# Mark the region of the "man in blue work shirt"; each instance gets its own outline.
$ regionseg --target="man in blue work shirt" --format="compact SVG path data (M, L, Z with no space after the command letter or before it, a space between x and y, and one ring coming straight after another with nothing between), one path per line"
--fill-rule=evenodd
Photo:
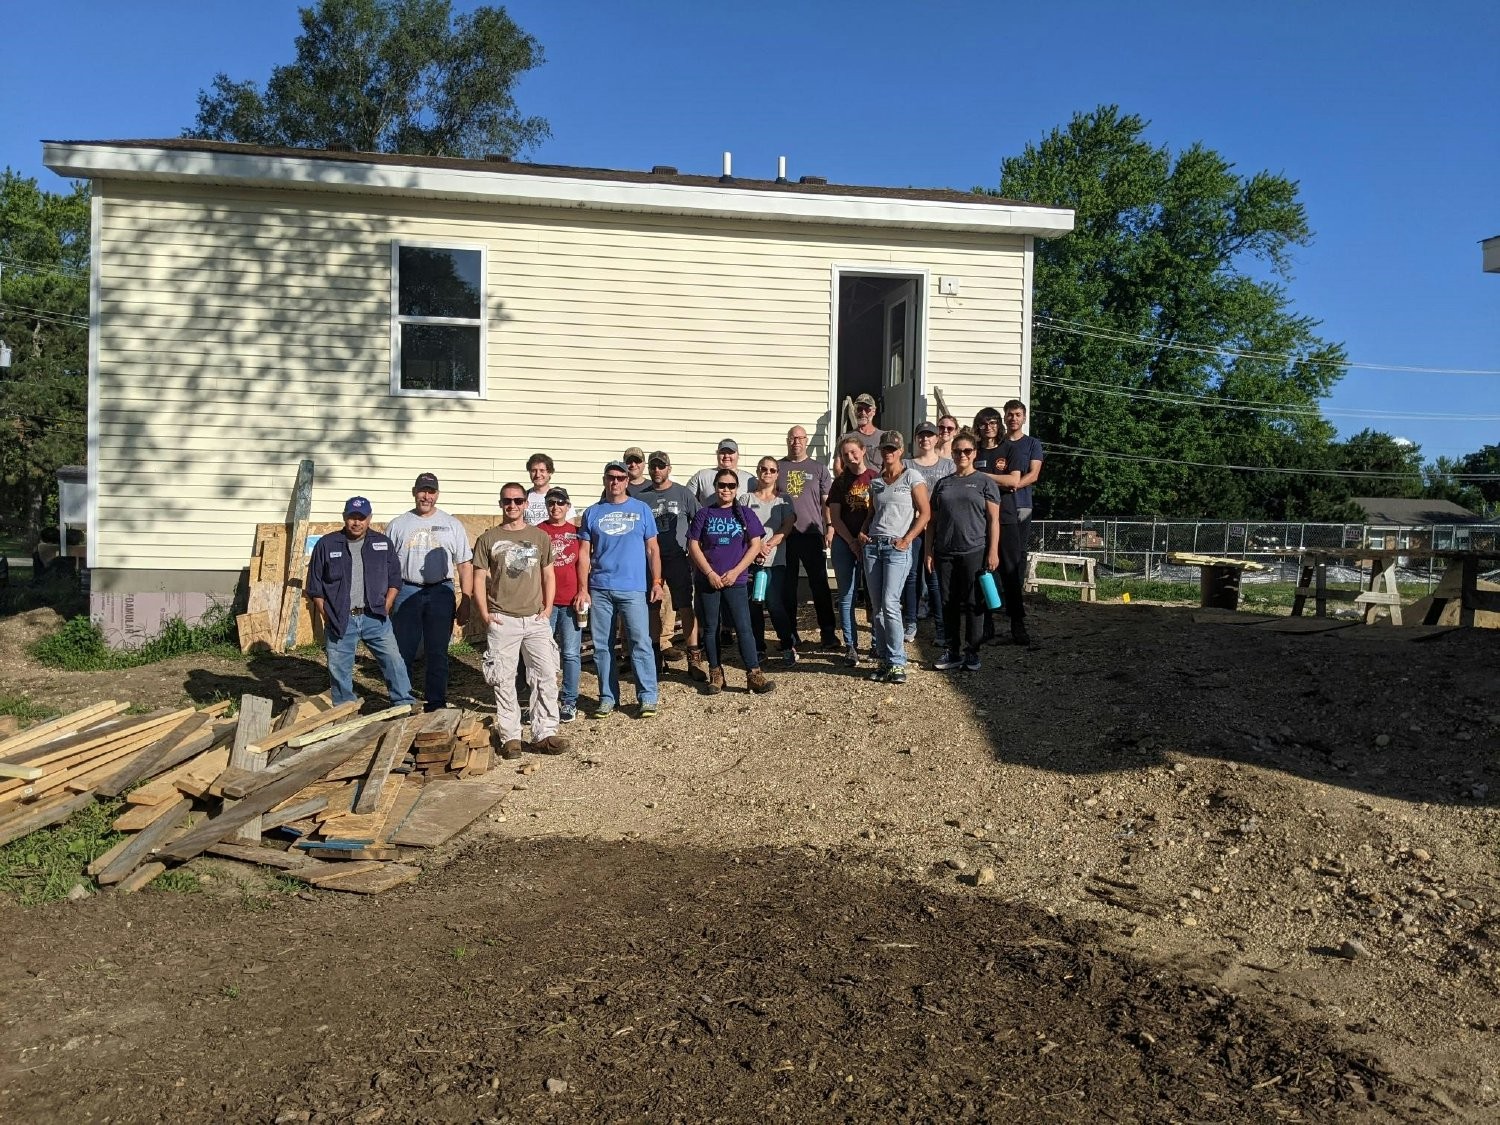
M326 652L334 704L354 701L353 668L357 643L362 639L379 662L392 706L414 703L409 678L396 642L389 616L401 586L400 566L390 540L383 534L368 529L372 511L369 499L357 496L346 501L343 514L344 529L320 537L313 550L305 589L315 612L324 622Z

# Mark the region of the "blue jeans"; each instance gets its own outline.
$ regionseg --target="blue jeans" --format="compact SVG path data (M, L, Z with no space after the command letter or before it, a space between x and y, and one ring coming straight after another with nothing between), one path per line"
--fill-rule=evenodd
M872 631L875 653L882 663L897 667L906 665L902 611L902 594L913 559L913 549L898 550L893 538L883 537L871 541L864 547L863 558L873 617Z
M562 673L560 700L561 705L568 708L576 708L581 669L581 633L576 614L570 605L553 605L550 621L554 637L559 649Z
M919 536L911 543L912 563L905 582L902 599L904 620L907 628L915 628L917 622L921 592L925 583L929 606L929 612L935 626L935 640L941 646L946 641L942 596L936 570L930 573L926 569L924 557L924 536Z
M720 629L722 617L726 609L735 630L742 660L747 672L757 669L760 665L750 617L748 584L714 589L701 582L695 582L695 612L702 623L700 634L703 638L706 658L711 668L722 668L722 654L720 650Z
M410 704L414 702L407 670L396 642L391 621L367 615L351 615L346 632L337 640L325 639L325 649L331 681L331 696L334 704L355 701L357 697L353 689L353 673L357 644L361 639L378 660L392 705Z
M617 613L624 622L625 644L629 651L636 681L638 703L655 705L658 699L656 662L650 634L647 596L644 591L617 591L589 589L591 606L590 623L596 669L599 679L599 699L601 706L615 706L619 700L619 673L611 646Z
M841 537L836 536L832 545L832 558L837 589L836 600L839 617L844 636L844 645L849 648L858 648L858 639L854 610L857 590L858 561L854 553Z
M427 710L436 710L447 705L448 657L456 611L454 588L451 581L426 586L404 582L393 605L392 618L396 639L409 679L414 680L414 665L419 651L425 652L424 697Z

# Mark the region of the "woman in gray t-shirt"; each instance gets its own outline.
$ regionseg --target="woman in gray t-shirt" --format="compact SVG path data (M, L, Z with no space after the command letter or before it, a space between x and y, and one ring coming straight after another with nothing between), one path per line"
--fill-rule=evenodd
M904 683L906 660L901 598L908 572L914 564L914 546L929 518L928 486L920 473L903 464L904 440L899 431L889 430L880 436L881 471L869 484L870 515L859 538L872 611L873 643L879 666L869 678L881 682Z
M786 572L786 535L796 526L792 502L778 493L779 464L776 458L765 455L757 464L753 488L745 498L745 503L759 518L765 531L760 559L752 565L750 576L752 585L761 569L768 571L768 587L765 602L750 601L751 622L757 648L763 663L766 650L765 621L767 608L781 648L785 665L795 665L798 659L794 643L795 632L784 602L784 584Z
M935 641L940 649L946 646L945 626L940 589L936 576L921 565L928 529L912 546L917 561L910 569L902 594L902 607L906 642L916 639L921 596L926 593L930 615L935 625ZM906 460L906 466L919 472L927 483L930 502L939 481L955 472L955 462L938 452L939 427L931 422L918 423L914 433L916 454Z

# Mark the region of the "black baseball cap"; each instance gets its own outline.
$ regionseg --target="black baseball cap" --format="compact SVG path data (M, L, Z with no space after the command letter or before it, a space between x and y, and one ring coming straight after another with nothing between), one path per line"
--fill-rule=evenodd
M938 431L936 424L930 421L924 421L915 426L914 435L936 435Z
M429 472L424 472L417 476L413 486L413 492L426 490L439 491L439 482L437 477L433 474Z
M554 486L549 488L544 498L547 503L556 502L570 503L570 498L568 492L560 486Z

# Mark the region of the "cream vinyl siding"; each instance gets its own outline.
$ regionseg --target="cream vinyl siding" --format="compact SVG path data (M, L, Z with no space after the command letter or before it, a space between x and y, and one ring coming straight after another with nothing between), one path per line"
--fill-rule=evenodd
M102 181L98 393L96 567L235 570L246 563L255 522L284 520L299 458L316 461L313 520L336 519L347 495L366 494L383 520L406 508L415 474L432 470L442 481L440 505L451 511L492 512L501 483L521 481L531 452L548 451L579 506L597 497L602 465L631 444L670 452L678 481L709 464L720 437L737 437L745 466L762 453L783 453L786 428L800 422L827 448L832 268L907 267L961 279L960 296L928 295L926 387L939 386L960 418L1019 393L1023 336L1023 236L879 231L783 223L583 213L531 207ZM486 247L487 397L433 399L390 395L391 243L396 240Z

